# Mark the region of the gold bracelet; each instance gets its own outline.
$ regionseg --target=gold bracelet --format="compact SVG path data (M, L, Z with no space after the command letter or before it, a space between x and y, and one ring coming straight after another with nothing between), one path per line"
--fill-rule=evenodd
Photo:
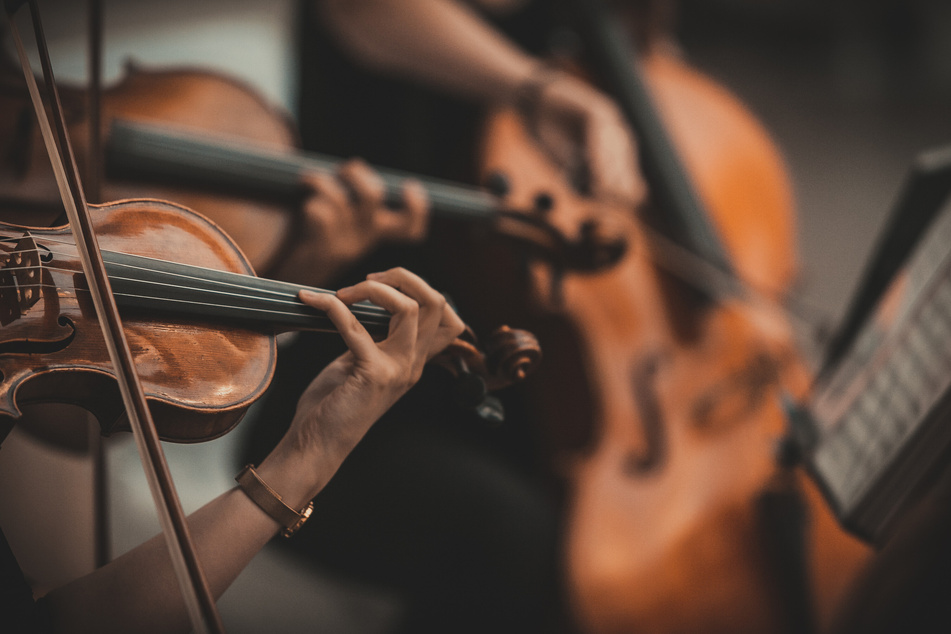
M269 516L283 526L282 537L291 537L306 521L313 512L313 501L309 502L306 507L298 511L287 505L283 500L282 496L264 482L255 470L253 465L247 464L235 478L246 495Z

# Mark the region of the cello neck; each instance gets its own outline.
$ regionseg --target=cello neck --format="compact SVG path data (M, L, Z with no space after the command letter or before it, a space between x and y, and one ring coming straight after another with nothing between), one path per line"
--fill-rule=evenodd
M246 275L112 251L103 251L103 258L117 304L122 308L204 319L214 319L273 332L296 331L336 332L336 328L325 314L306 305L298 299L298 292L304 289L325 293L330 291ZM386 337L390 315L383 308L367 303L358 303L351 307L352 312L374 337Z
M241 142L204 133L137 121L118 119L112 122L105 149L108 172L121 177L147 178L191 186L212 187L236 193L290 202L302 200L308 192L301 178L308 172L334 173L342 162L339 158L313 153L298 152ZM384 182L386 203L398 207L402 202L401 186L409 177L421 182L427 193L433 213L444 217L474 222L495 220L498 205L495 197L479 189L436 179L425 178L399 171L375 168Z
M724 272L733 274L729 258L704 206L681 161L654 104L628 37L618 22L612 19L603 3L592 0L575 0L571 2L585 47L608 93L612 95L637 135L640 162L654 202L651 221L671 239Z

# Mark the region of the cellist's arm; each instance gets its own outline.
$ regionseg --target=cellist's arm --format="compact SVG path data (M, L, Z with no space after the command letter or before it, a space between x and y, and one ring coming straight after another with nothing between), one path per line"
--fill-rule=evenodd
M549 69L539 60L525 53L487 23L466 4L452 0L315 0L323 18L345 49L359 61L376 70L402 76L487 105L531 104L530 113L545 145L555 160L569 165L579 153L590 167L594 191L638 199L644 195L644 187L637 168L631 133L613 102L600 92L575 77ZM473 4L494 4L480 0Z
M289 430L268 457L258 466L257 472L291 507L300 509L322 489L370 426L420 377L425 362L448 345L465 327L443 298L418 277L401 269L370 275L365 282L338 291L337 296L302 292L303 301L328 313L350 349L321 372L302 395ZM55 632L178 632L190 628L163 538L159 535L93 573L49 593L44 600ZM282 527L238 489L229 490L188 517L196 548L214 596L219 597L254 556ZM388 338L376 343L344 305L369 300L392 313Z
M374 68L407 76L480 101L493 102L506 100L531 76L538 62L523 52L497 32L466 5L458 2L438 0L355 0L324 0L318 3L322 14L346 48L361 61Z

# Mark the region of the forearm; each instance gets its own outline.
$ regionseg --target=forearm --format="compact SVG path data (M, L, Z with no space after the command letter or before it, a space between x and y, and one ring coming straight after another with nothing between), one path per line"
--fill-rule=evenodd
M511 101L519 87L529 78L537 65L537 61L520 50L494 30L464 4L450 0L324 0L319 6L323 16L343 45L356 59L373 68L402 74L434 87L485 102Z
M190 630L188 617L164 538L158 535L100 569L50 593L47 600L56 632L186 632ZM198 556L215 600L220 597L250 561L281 527L248 498L244 492L236 488L222 494L188 517L188 524ZM300 508L317 493L332 473L313 475L314 465L272 455L257 469L262 478L283 495L290 506Z
M400 268L369 275L365 281L330 294L301 289L299 300L328 316L349 350L325 367L303 392L289 429L277 446L257 468L258 475L291 508L300 509L324 487L372 424L418 380L425 362L459 336L466 327L441 295L432 289L422 279ZM190 629L186 611L163 536L156 537L100 569L46 595L46 606L55 632L176 632ZM188 522L198 557L213 596L217 599L281 526L251 500L243 490L231 489L189 516ZM390 331L382 343L374 340L353 313L349 306L366 300L391 313Z

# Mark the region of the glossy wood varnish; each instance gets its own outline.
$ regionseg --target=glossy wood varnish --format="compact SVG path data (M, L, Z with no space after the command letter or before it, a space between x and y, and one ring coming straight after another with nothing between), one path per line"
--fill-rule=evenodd
M235 426L249 405L264 392L272 376L276 354L274 336L249 329L174 317L169 314L145 314L124 310L124 326L137 369L162 437L181 441L197 441L217 437ZM28 228L44 253L48 249L54 258L43 266L42 298L0 331L0 345L20 345L0 356L2 413L11 417L18 415L18 405L41 402L64 402L78 404L96 415L106 432L126 429L113 371L85 283L68 228ZM251 266L234 244L215 224L183 207L160 200L122 201L91 209L102 250L129 253L251 275ZM2 224L5 252L9 252L27 228ZM52 343L41 348L23 341L36 339L39 332Z

